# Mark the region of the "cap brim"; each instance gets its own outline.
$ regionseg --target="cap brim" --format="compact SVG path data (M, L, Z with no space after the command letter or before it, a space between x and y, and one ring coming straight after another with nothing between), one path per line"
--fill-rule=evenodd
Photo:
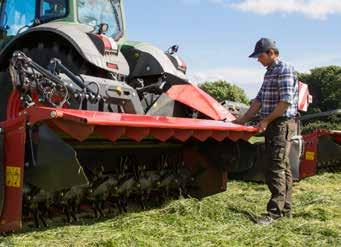
M259 52L254 52L248 57L251 58L257 58L263 53Z

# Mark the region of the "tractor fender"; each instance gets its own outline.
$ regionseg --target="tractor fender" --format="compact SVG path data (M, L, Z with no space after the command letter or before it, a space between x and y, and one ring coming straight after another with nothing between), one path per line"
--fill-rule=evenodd
M143 77L156 76L166 74L168 77L167 81L174 83L178 83L187 82L188 80L186 76L183 71L177 69L174 64L166 53L160 49L154 46L147 43L139 42L128 42L122 46L122 52L126 57L130 65L131 73L129 78L139 78Z
M96 34L93 29L93 28L87 25L63 22L51 22L31 28L12 39L0 52L0 64L8 63L7 61L3 61L3 59L8 59L18 46L18 43L23 42L28 39L32 41L32 39L40 42L44 40L44 36L54 35L56 39L61 38L66 41L88 62L96 66L105 70L127 76L129 73L129 66L123 54L119 51L115 54L110 53L108 54L101 52L101 47L98 46L101 42L101 39L96 40ZM113 69L112 66L108 66L108 64L115 65Z

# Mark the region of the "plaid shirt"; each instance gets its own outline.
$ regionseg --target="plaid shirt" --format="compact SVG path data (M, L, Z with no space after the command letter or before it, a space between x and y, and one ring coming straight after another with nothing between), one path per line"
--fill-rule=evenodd
M290 65L279 60L276 60L274 64L268 67L264 79L262 86L256 98L262 104L260 112L261 118L264 118L272 113L280 101L286 102L290 104L289 108L286 111L282 116L291 118L296 116L298 111L298 80L293 66Z

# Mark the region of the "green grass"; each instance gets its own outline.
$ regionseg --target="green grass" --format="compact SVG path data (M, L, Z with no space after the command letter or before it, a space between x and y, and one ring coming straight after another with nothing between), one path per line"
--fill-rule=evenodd
M259 142L263 142L264 144L265 140L264 136L254 136L250 138L249 142L252 144L259 143Z
M253 223L248 215L259 215L264 212L265 206L269 196L266 186L258 184L239 182L229 182L227 192L207 198L201 201L190 199L169 202L161 208L144 212L126 214L113 219L94 222L86 221L79 225L73 225L62 227L56 226L46 230L26 232L0 238L0 246L137 246L306 246L341 246L341 174L323 174L303 181L295 185L294 204L294 219L282 219L270 226L260 226Z

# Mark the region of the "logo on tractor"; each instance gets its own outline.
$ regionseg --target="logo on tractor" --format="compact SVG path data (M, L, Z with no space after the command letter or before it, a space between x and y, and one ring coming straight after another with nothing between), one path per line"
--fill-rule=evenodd
M21 170L19 167L12 167L8 166L7 168L6 166L6 186L9 187L20 188Z

